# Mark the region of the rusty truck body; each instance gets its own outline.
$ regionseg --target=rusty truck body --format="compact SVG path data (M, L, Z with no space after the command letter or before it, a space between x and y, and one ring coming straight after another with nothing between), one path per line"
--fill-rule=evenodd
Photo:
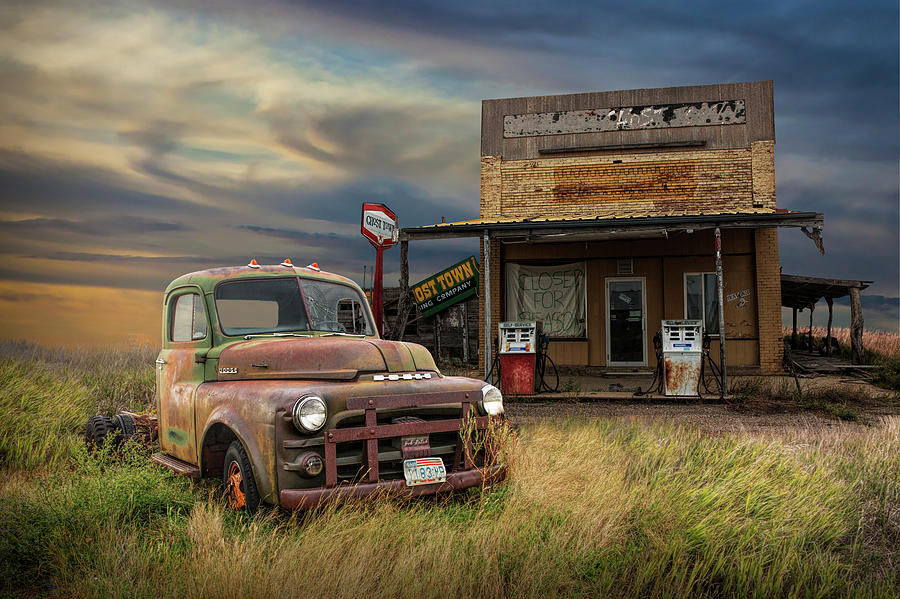
M187 274L171 282L164 294L161 350L156 362L158 394L158 437L162 452L154 455L153 460L190 477L223 476L226 501L232 508L254 510L261 502L291 508L310 508L326 501L383 491L415 496L462 489L504 477L504 465L487 463L458 432L465 426L483 429L503 411L501 392L480 380L442 375L429 352L422 345L379 339L368 302L359 286L347 278L320 271L316 265L300 269L287 261L281 265L218 268Z

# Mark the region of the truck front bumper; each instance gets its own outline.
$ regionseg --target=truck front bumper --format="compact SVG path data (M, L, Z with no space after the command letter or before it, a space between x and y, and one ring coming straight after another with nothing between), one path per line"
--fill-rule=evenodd
M282 507L293 509L307 509L332 501L344 501L380 493L411 497L454 491L502 480L506 477L506 467L489 459L486 467L476 465L472 437L464 440L458 432L470 426L473 433L484 431L491 425L491 416L478 416L476 406L481 397L480 390L376 396L347 398L347 410L365 411L365 422L363 426L323 430L324 485L311 488L282 488L279 493L279 502ZM445 455L446 481L432 484L408 486L405 479L392 476L380 477L383 457L387 463L423 456L409 453L405 445L401 451L379 452L379 440L394 439L456 432L455 450L451 457ZM460 405L460 417L429 421L418 420L378 424L377 410L393 410L452 404ZM351 480L339 479L337 465L337 445L342 443L357 443L362 447L360 473Z
M423 496L466 489L474 486L501 481L506 477L506 465L495 465L484 472L476 468L448 473L445 482L427 485L407 486L404 480L385 480L373 483L346 484L333 487L323 487L311 489L287 489L280 491L280 506L290 509L309 509L333 501L343 501L362 498L380 493L396 496L407 497Z

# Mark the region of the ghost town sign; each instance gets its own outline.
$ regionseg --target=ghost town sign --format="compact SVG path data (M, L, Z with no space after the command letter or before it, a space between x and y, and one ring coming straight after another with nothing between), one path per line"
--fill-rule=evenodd
M373 203L362 203L361 232L376 249L376 257L373 281L371 305L379 334L383 334L383 311L382 300L383 274L383 252L397 243L399 231L397 217L386 205Z
M417 309L422 317L429 317L455 304L476 294L478 287L478 264L474 255L418 283L411 288L416 302Z
M385 204L363 203L362 211L361 232L376 248L383 247L389 247L397 243L399 230L396 216Z
M745 100L728 100L647 106L626 106L541 113L509 115L504 117L504 138L510 138L550 135L573 134L640 129L651 129L742 124L746 123Z

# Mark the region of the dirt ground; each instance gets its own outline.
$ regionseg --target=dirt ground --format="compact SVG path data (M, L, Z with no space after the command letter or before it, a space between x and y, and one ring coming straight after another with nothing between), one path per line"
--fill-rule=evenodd
M509 398L505 402L506 414L515 425L522 425L552 418L609 418L635 422L675 424L695 427L710 433L733 432L758 433L794 433L799 429L848 429L876 425L886 416L900 416L900 404L895 393L864 383L833 377L822 376L799 380L805 393L823 389L837 390L846 401L842 405L858 417L858 422L843 420L825 410L807 407L791 401L754 398L728 403L715 398L705 398L701 400L671 399L643 400L628 393L574 392L530 399ZM582 380L583 388L597 389L619 384L628 389L638 386L645 388L650 380L615 381L603 378L602 385L598 381ZM793 379L786 377L766 377L761 383L769 386L794 385ZM741 377L735 383L754 379L759 377Z
M673 424L695 427L709 433L736 432L782 435L792 435L803 429L818 430L851 430L879 424L885 417L900 416L900 393L880 388L861 380L826 375L802 376L798 380L805 396L811 397L826 390L835 391L840 400L835 405L845 407L857 417L856 421L843 419L824 409L802 405L792 400L765 399L765 393L755 393L753 398L740 400L737 396L726 402L713 396L696 399L654 397L650 399L635 396L633 391L649 389L653 377L642 373L593 376L565 371L559 378L559 392L520 397L505 395L504 404L506 415L514 425L531 424L545 419L564 418L605 418L636 422ZM734 376L729 379L729 388L735 391L755 386L790 395L797 389L793 377L785 376ZM481 378L484 374L476 369L443 367L444 374Z

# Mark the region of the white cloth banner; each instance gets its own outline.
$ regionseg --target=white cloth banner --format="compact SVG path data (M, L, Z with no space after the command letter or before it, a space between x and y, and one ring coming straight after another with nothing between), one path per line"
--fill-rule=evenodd
M552 337L585 337L585 261L554 266L538 266L506 263L506 319L512 321L543 321L543 330Z

